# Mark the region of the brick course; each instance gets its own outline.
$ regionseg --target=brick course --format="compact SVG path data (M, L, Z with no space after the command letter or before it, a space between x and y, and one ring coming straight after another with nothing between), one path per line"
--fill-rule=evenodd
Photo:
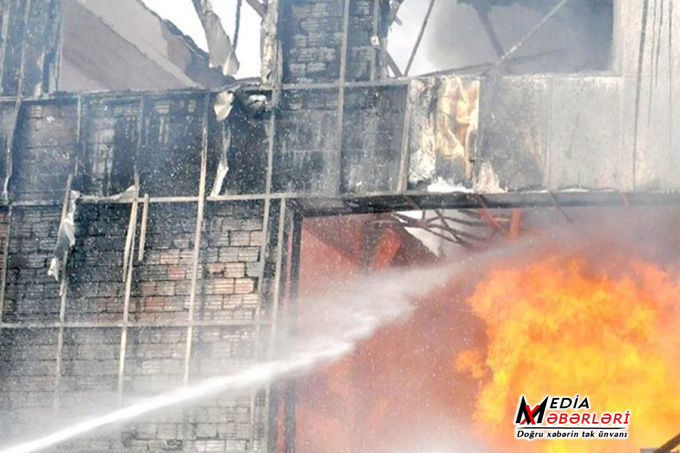
M8 322L28 321L35 322L54 322L58 320L60 306L59 285L47 272L59 226L61 211L58 207L47 207L43 208L18 208L13 211L11 221L6 290L3 311L3 321ZM52 242L52 247L40 245L46 243Z
M188 320L188 307L190 288L196 218L196 205L150 205L144 261L135 264L130 316L133 321L151 322L184 321Z
M247 266L260 260L260 247L252 244L253 235L259 238L263 227L264 208L262 202L244 202L240 203L212 203L208 205L201 251L202 272L201 277L202 297L198 298L196 314L198 320L223 320L254 321L257 305L243 304L242 299L234 296L241 295L251 295L257 298L259 273L246 276Z
M76 245L68 259L65 322L100 323L98 328L64 328L60 369L57 373L58 329L0 329L1 374L0 403L12 411L3 428L7 438L25 431L28 422L42 416L52 421L55 401L62 422L84 416L82 408L96 409L96 413L116 407L122 327L105 327L123 321L124 284L122 263L130 212L130 204L96 205L80 204L76 215ZM264 215L262 202L207 203L199 265L195 321L244 322L244 326L198 327L194 330L190 375L192 382L221 374L245 365L262 356L264 342L256 349L257 328L254 323L259 304L258 288L260 249ZM254 407L250 396L235 402L228 398L201 403L188 411L179 410L133 422L115 433L99 434L62 445L58 450L79 451L125 450L130 451L236 451L249 449L254 441L261 442L263 418L253 428L251 417L265 417L262 397ZM134 264L129 321L153 324L187 321L196 213L195 204L150 205L144 260ZM61 210L57 207L15 208L10 233L7 294L3 322L59 322L59 284L45 274L56 238ZM183 385L187 327L132 327L128 328L123 387L123 401L132 401ZM4 240L7 224L1 221L7 217L0 212L0 246ZM137 228L137 246L141 224Z

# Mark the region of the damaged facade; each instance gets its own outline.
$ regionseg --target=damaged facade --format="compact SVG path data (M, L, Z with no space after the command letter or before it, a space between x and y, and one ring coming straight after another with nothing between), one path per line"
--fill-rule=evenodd
M0 438L9 441L79 416L74 410L93 397L101 411L271 356L279 311L295 302L302 217L444 208L656 203L679 200L676 114L679 86L672 74L680 17L661 26L659 17L676 17L680 10L661 0L615 1L612 71L597 74L453 75L394 79L387 76L386 44L392 10L381 0L269 0L263 20L263 83L235 86L230 50L221 49L212 64L223 69L188 75L193 60L207 64L208 58L188 44L180 72L169 63L155 63L177 79L176 91L74 93L61 91L70 41L83 21L69 21L69 11L87 15L82 2L3 0L2 7L0 142L4 208L0 214L3 247L0 340ZM59 446L70 451L277 451L277 445L290 445L291 430L277 430L279 409L293 403L275 386L238 400L220 397L183 410L141 419L117 430Z

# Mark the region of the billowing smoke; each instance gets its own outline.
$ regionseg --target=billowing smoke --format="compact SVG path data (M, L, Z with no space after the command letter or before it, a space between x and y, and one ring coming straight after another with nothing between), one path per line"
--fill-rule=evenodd
M459 68L473 72L483 72L489 64L498 60L500 51L506 52L518 42L558 4L560 0L445 0L436 2L419 54L415 61L412 75ZM570 0L530 39L504 64L503 71L510 73L571 72L605 70L610 68L613 21L613 0ZM392 25L391 44L399 64L404 64L399 59L407 59L425 11L430 0L407 0L402 5L399 16L404 25ZM484 16L488 18L486 27Z

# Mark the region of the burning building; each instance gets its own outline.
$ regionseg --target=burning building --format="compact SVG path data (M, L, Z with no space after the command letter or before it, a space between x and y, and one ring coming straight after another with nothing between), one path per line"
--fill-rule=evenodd
M235 80L237 38L224 32L206 0L193 1L208 37L208 55L136 1L58 0L5 0L1 2L0 130L3 251L0 298L0 443L10 451L252 451L322 453L420 451L636 451L649 447L676 448L669 440L680 428L680 396L676 387L678 344L677 204L680 200L674 112L679 9L666 0L466 1L454 6L444 0L246 0L262 18L262 75L257 81ZM233 371L275 362L291 330L302 335L332 326L334 318L313 317L321 292L336 291L338 304L358 309L374 300L346 300L353 279L380 271L369 297L384 300L414 294L412 314L374 329L321 368L271 381L253 375L258 387L241 393L215 392L177 408L153 399L156 408L89 432L63 432L64 427L169 392L166 401L186 402L180 390L217 382ZM536 405L546 394L588 396L598 411L632 413L626 440L524 441L514 439L517 404L522 395ZM409 7L422 14L407 53L399 52L398 23L410 23ZM415 77L408 77L421 48L435 62ZM409 272L410 267L435 269L436 278ZM20 445L56 431L44 444Z

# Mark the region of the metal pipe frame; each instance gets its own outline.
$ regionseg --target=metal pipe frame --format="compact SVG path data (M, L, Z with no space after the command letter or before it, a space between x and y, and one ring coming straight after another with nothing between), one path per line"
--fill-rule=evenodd
M102 327L102 329L113 328L121 328L125 326L141 329L148 328L185 328L191 325L198 327L228 327L251 326L271 326L271 321L267 320L263 320L259 322L255 322L248 320L210 320L206 321L196 320L192 323L184 322L136 322L132 321L125 323L122 321L111 322L83 321L72 322L66 321L62 325L67 329L89 329ZM30 330L43 328L48 329L55 329L60 327L62 323L56 322L32 323L33 322L7 323L4 322L0 324L0 329L12 329L17 330L26 329Z
M3 245L3 252L2 261L3 265L2 272L2 276L0 292L0 331L3 325L5 299L6 293L7 279L9 260L9 247L13 213L13 208L11 205L6 213L6 223L7 227L6 232L5 241Z
M55 372L54 381L54 396L53 403L55 413L58 409L60 404L60 393L64 336L66 315L66 309L68 286L67 264L68 254L67 250L62 257L60 289L60 297L58 329ZM60 221L60 229L63 224L67 214L70 201L71 187L73 179L73 173L70 173L67 179Z
M131 297L131 291L134 274L134 239L129 250L128 262L124 263L124 269L127 269L124 280L125 287L123 313L123 318L121 324L121 333L119 348L119 354L118 358L119 362L117 385L118 403L122 405L124 397L125 369L126 363L128 330L130 325L129 316ZM133 159L135 160L135 197L131 202L130 227L134 237L137 226L136 217L139 200L139 188L138 173L136 165L136 160L143 144L145 110L146 106L144 98L139 99L139 115L137 127L137 140L135 152Z
M126 357L128 331L129 325L129 317L134 267L134 256L135 240L137 225L137 218L138 204L136 200L132 204L130 215L130 228L128 233L130 234L130 242L126 250L128 254L124 260L124 269L126 270L124 278L125 287L123 313L123 319L121 327L121 335L119 353L119 364L117 388L118 392L119 403L122 404L123 398ZM135 189L136 193L140 188L137 182Z
M346 74L348 54L348 39L351 0L344 0L343 21L343 37L340 58L340 67L338 84L339 84L338 90L337 123L338 139L336 168L338 168L338 180L336 186L338 193L342 192L342 182L343 166L342 153L343 149L344 123L345 92L346 88Z
M197 211L197 216L195 232L191 274L191 286L188 310L188 323L184 364L183 381L186 386L189 381L189 374L193 341L193 334L198 276L205 205L207 169L208 135L210 103L210 95L206 95L204 102L202 132L201 157L201 165L199 187L199 197Z
M408 77L413 63L417 54L429 22L430 17L434 7L436 0L430 0L430 2L422 23L415 43L411 53L406 67L404 71L404 76Z
M263 324L262 315L262 303L264 299L264 293L265 265L264 261L267 251L268 238L269 231L270 199L266 198L264 202L263 221L263 226L260 235L261 242L259 254L260 266L258 277L258 303L255 314L255 344L257 349L261 341L262 331L262 327L269 324ZM251 396L250 411L251 428L250 439L250 448L255 450L255 445L258 440L257 437L256 422L255 418L257 407L257 396L258 392L254 392ZM255 350L255 358L259 360L264 358L258 349Z
M190 95L201 95L207 93L214 95L222 92L224 90L212 90L193 88L161 91L145 90L130 90L123 93L112 91L94 91L74 93L63 92L55 94L45 94L38 96L22 96L21 101L29 105L44 102L65 102L74 101L79 97L95 100L105 100L130 101L139 100L140 96L152 100L157 99L159 100ZM323 90L339 88L342 84L347 88L365 88L389 86L404 86L409 84L410 78L400 79L381 79L365 81L347 81L343 84L338 81L332 82L279 83L272 85L239 85L241 91L248 93L267 93L278 90L284 91L293 90ZM0 96L0 103L13 103L17 102L17 96Z
M270 201L279 200L297 203L306 217L313 217L333 215L389 212L401 210L460 209L488 207L489 208L511 208L531 206L540 207L610 206L631 205L674 204L680 202L680 193L664 192L634 193L614 190L577 193L572 192L536 191L489 195L476 192L426 193L414 190L368 192L360 194L338 194L333 196L303 193L285 193L230 195L215 197L206 197L206 203L238 201ZM149 204L190 204L197 203L199 197L149 197ZM3 208L36 207L54 207L60 205L54 201L17 201ZM83 198L81 204L131 204L134 199L115 201L104 199ZM317 208L316 206L327 206L334 201L338 206L327 208ZM144 203L144 198L140 198L137 203Z
M270 235L275 234L276 240L274 246L271 240L267 241L269 246L276 247L273 251L275 263L274 279L271 300L272 305L270 317L272 321L270 326L268 346L266 352L266 360L272 360L275 356L275 342L279 317L279 307L282 283L282 275L284 247L284 232L287 202L280 200L270 209L279 209L275 216L270 215ZM269 417L265 427L266 452L276 453L277 443L277 424L279 391L275 389L273 384L269 384L266 389L265 417ZM262 258L262 264L266 269L267 263L266 258Z
M286 318L290 326L296 326L298 318L298 305L297 307L299 284L300 260L303 218L299 211L294 211L291 215L292 219L287 224L290 230L288 231L287 256L287 275L286 277L288 289L285 302L286 306ZM284 411L285 453L294 453L295 449L295 429L296 425L295 414L296 416L295 408L297 399L296 394L296 386L294 381L290 380L284 384L284 400L285 404Z

